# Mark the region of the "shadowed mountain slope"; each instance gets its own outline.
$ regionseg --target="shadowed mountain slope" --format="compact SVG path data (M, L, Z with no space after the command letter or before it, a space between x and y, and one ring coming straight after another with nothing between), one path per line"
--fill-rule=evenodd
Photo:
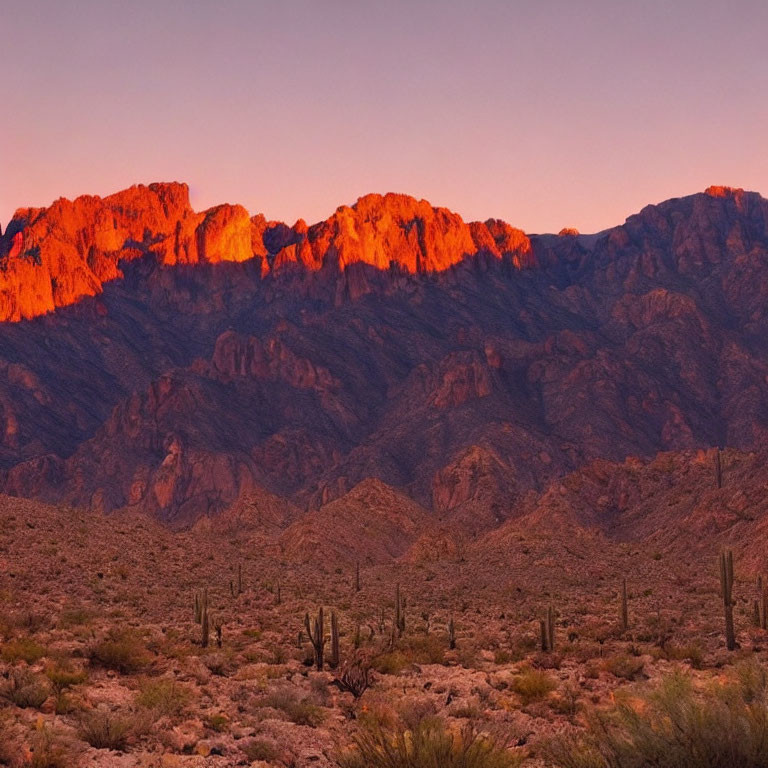
M647 208L599 236L527 235L499 221L465 224L457 215L401 195L370 195L314 226L270 223L233 205L194 214L183 185L151 185L104 198L59 201L48 209L19 211L0 241L0 488L9 493L111 510L129 505L181 526L218 513L259 488L316 510L372 476L396 487L442 522L479 533L508 519L526 495L590 461L722 445L748 449L762 444L768 424L768 341L765 298L768 294L768 202L756 194L721 187Z

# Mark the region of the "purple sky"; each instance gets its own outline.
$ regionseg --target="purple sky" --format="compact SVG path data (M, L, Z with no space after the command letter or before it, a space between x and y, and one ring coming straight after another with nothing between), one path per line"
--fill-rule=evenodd
M385 0L163 1L1 0L0 78L4 106L0 130L0 222L5 226L14 208L87 193L106 194L138 182L176 180L189 182L197 209L227 201L290 223L300 216L313 223L366 192L405 192L454 209L468 219L499 217L532 233L574 226L587 233L616 224L648 203L704 189L708 184L729 184L768 193L768 2L764 0L526 0Z

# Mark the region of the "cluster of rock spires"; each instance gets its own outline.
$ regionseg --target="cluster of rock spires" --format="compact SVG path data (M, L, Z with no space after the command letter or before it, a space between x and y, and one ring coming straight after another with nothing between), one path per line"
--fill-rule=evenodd
M442 271L481 251L499 258L508 254L517 266L530 265L530 242L523 232L497 220L467 224L455 213L403 195L367 195L352 207L342 206L327 220L310 227L301 219L291 227L280 222L268 222L263 215L252 216L240 205L220 205L198 214L191 209L187 184L172 183L135 186L105 198L87 196L71 201L62 198L48 208L17 210L0 245L0 322L29 319L102 292L105 283L123 276L120 263L151 255L163 266L245 261L257 258L262 277L294 264L313 271L332 265L341 270L360 262L386 270L392 265L409 273Z
M369 195L314 226L269 222L239 206L223 205L198 214L191 209L185 184L152 184L102 198L89 197L16 212L0 242L0 491L104 509L139 508L179 526L268 498L270 502L344 517L337 499L359 507L371 477L398 488L423 511L472 532L492 528L515 513L530 492L592 461L724 445L750 449L763 441L768 429L768 202L757 194L722 187L648 207L619 226L590 237L565 228L559 235L528 235L498 220L466 223L456 214L403 195Z

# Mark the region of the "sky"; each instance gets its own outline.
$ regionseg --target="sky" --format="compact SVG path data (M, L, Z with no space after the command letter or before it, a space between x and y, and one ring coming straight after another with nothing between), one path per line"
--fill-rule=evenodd
M119 0L0 0L0 85L4 99L0 127L0 224L5 226L16 207L46 205L59 197L111 193L135 183L187 181L197 210L223 202L238 203L271 219L318 221L367 192L403 192L455 210L467 220L501 218L529 232L557 231L568 225L590 233L619 223L645 205L722 183L768 193L768 4L765 0L387 0Z

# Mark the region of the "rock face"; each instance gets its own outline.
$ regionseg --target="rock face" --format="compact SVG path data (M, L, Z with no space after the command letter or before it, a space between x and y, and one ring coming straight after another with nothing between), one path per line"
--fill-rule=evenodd
M21 209L16 212L0 244L2 267L0 274L0 321L15 321L32 318L70 304L85 296L94 296L102 291L104 283L122 276L121 263L152 253L163 264L194 264L200 262L240 261L254 257L250 242L250 218L243 207L223 205L201 214L194 213L190 206L187 186L183 184L152 184L147 187L141 185L105 198L81 197L71 202L62 198L46 209Z
M161 265L240 262L257 257L263 259L262 274L294 263L315 271L330 263L342 270L359 262L387 270L392 263L409 273L433 272L447 269L483 249L498 258L509 252L522 265L531 247L525 234L499 222L468 225L455 213L403 195L369 195L360 199L354 207L341 206L331 218L310 228L301 220L293 228L258 217L251 218L241 205L221 205L198 214L191 209L187 184L143 184L107 197L84 196L72 201L61 199L46 209L18 209L0 243L0 322L33 318L101 292L105 283L123 276L119 264L152 254Z
M650 207L605 233L528 236L499 220L466 223L456 214L401 195L368 195L316 225L285 225L228 205L195 214L183 184L139 186L103 199L90 197L17 212L0 243L0 491L103 509L138 508L180 526L215 516L260 494L275 494L300 509L323 510L371 477L396 488L432 515L449 550L455 528L479 534L519 515L527 497L590 462L725 445L747 450L764 442L768 426L768 201L754 193L720 187Z

